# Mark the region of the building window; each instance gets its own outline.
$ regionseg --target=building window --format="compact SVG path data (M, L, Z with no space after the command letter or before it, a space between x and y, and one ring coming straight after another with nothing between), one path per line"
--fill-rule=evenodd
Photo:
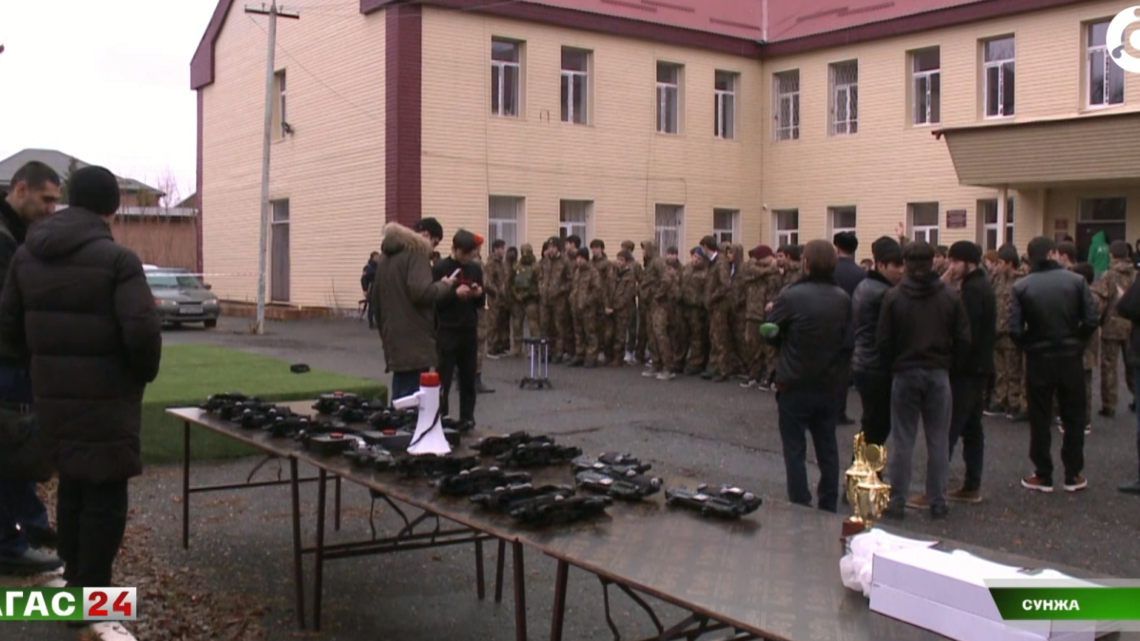
M842 207L830 207L828 210L828 224L830 228L830 234L832 235L844 232L856 233L857 208L853 206L844 206Z
M995 250L1004 244L1012 244L1014 240L1014 199L1010 196L1007 201L1004 226L999 223L998 203L997 199L982 200L978 201L978 218L982 226L979 242L985 250Z
M1088 105L1094 108L1124 103L1124 70L1113 62L1111 55L1107 48L1106 38L1109 20L1087 25L1088 89Z
M799 70L791 70L774 74L775 103L774 107L775 133L775 140L793 140L799 138L799 125L800 121L799 104Z
M562 51L561 74L561 121L583 125L588 123L588 72L590 55L588 51L563 47Z
M739 78L738 74L724 71L715 71L715 108L716 112L715 125L715 137L732 140L735 136L735 105L736 89Z
M857 61L840 62L829 65L831 90L830 95L830 110L831 116L830 135L848 135L857 133L858 127L858 65Z
M275 123L279 138L284 138L289 131L289 126L287 121L286 102L286 70L276 71L274 76L277 96L276 105Z
M739 223L739 211L727 209L715 209L713 213L713 235L717 243L733 243L738 235Z
M791 210L778 210L773 212L773 225L775 230L774 234L777 248L786 245L799 245L799 219L798 210L793 209Z
M683 218L683 206L657 204L655 215L655 241L663 254L670 247L680 247L681 234Z
M1015 92L1015 38L1010 36L990 40L983 42L984 56L984 82L985 114L987 118L1014 116Z
M662 62L657 62L657 131L660 133L675 134L679 133L680 90L681 72L681 65Z
M1080 198L1076 238L1078 249L1078 255L1087 256L1094 236L1099 232L1103 232L1107 241L1111 243L1117 240L1126 241L1126 226L1127 200L1122 197L1096 197L1092 198Z
M925 241L936 247L939 240L939 204L935 203L913 203L908 205L908 220L911 231L910 235L913 241Z
M518 197L502 196L490 196L488 211L488 238L490 243L502 239L508 247L517 246L520 235L519 231L523 208L523 199Z
M291 294L290 219L289 199L271 201L271 213L269 259L270 259L269 276L270 300L288 302Z
M502 116L518 116L520 111L520 72L522 43L501 39L492 39L491 83L491 110L493 115Z
M588 243L589 229L593 207L593 201L564 200L560 202L559 236L564 239L574 234Z
M940 122L940 49L938 47L912 52L913 95L912 99L914 108L913 124L918 125L936 124Z

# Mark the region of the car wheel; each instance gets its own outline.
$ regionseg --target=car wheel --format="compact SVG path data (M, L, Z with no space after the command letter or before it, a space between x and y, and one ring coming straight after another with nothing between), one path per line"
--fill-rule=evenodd
M216 328L218 323L217 319L212 319L204 321L204 328Z

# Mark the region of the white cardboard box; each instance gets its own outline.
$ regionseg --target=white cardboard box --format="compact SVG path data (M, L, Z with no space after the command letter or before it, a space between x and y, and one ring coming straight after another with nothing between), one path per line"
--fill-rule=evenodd
M1089 622L1059 621L1020 621L1013 624L1004 622L984 581L998 579L1066 579L1070 577L1048 570L1030 576L1013 567L990 562L963 552L950 553L927 548L913 548L876 554L873 561L870 609L953 639L964 641L1094 641L1096 624Z

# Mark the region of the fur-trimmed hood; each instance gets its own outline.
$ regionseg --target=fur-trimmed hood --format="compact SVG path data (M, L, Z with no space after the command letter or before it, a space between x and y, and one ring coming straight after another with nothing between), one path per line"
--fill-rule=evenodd
M381 246L382 253L387 256L392 256L406 250L417 251L429 257L433 250L430 242L418 233L399 223L393 222L385 225L383 229L383 238Z

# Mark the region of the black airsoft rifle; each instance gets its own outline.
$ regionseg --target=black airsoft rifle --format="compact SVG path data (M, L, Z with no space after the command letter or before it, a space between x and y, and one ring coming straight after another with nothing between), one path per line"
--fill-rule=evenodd
M308 433L300 440L305 449L327 456L342 454L354 446L357 440L353 434L339 431L318 433Z
M520 443L509 451L496 457L496 461L503 465L510 467L523 468L553 465L568 462L582 455L582 450L577 447L559 445L549 440Z
M285 438L290 437L297 433L311 429L312 425L310 417L298 415L291 415L287 416L279 416L272 422L262 427L273 437L278 438Z
M677 506L700 512L701 516L735 519L755 511L762 505L762 499L751 492L745 491L738 487L725 485L711 492L705 483L697 486L695 491L684 488L671 488L666 491L666 505Z
M594 492L605 494L616 499L631 501L635 501L658 492L662 486L662 480L658 477L654 477L630 472L624 475L612 475L602 472L591 470L584 470L577 473L575 479L580 486Z
M522 522L537 526L569 523L592 517L604 513L605 509L613 503L611 498L604 496L574 496L566 497L558 495L548 494L520 502L510 510L511 516Z
M220 414L224 411L228 414L232 412L231 408L238 403L244 403L250 401L257 403L258 399L248 397L240 392L233 392L221 393L210 395L205 402L198 408L211 413ZM229 420L230 416L224 416L225 420Z
M371 467L381 471L392 470L395 466L395 459L390 452L380 446L370 445L359 439L354 439L350 448L344 451L344 456L350 460L354 465L362 467Z
M613 476L624 476L631 473L636 474L643 474L653 467L648 463L643 463L638 459L629 454L603 453L596 460L585 457L576 458L573 462L575 471L580 472L589 470Z
M404 454L396 458L396 470L405 476L416 477L455 475L466 469L477 467L479 462L478 457L474 456L436 455L432 454L414 455Z
M495 457L511 452L517 446L523 444L554 443L550 437L543 435L533 436L524 431L519 431L510 434L497 436L489 436L481 439L472 445L472 449L478 451L481 455Z
M562 485L551 485L535 486L530 483L518 483L496 488L489 491L471 496L470 500L492 510L509 513L517 505L524 501L528 501L544 495L570 497L576 495L573 487Z
M334 392L321 395L312 406L319 414L334 416L348 423L365 422L376 412L385 408L385 403L379 398L364 398L352 393Z
M478 467L462 471L457 474L444 477L437 483L441 494L449 496L469 496L493 491L497 488L528 483L532 480L530 474L523 472L504 471L497 467Z
M260 407L246 407L239 413L234 414L230 420L247 429L263 429L277 421L299 416L286 407L268 405ZM238 405L233 410L237 411Z

